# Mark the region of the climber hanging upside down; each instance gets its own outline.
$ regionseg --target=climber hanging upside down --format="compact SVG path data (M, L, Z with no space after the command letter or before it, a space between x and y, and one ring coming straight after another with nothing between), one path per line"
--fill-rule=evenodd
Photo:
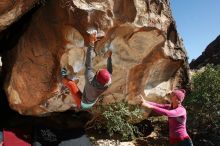
M83 92L83 93L80 91L75 82L67 78L67 71L64 67L61 71L63 84L70 90L72 96L76 103L78 108L83 110L90 109L97 101L100 95L108 88L111 83L112 66L112 62L111 58L112 52L108 50L107 69L99 69L95 75L93 71L92 60L92 53L94 50L94 45L97 40L97 33L98 32L94 31L88 34L88 39L89 40L85 39L85 43L88 47L87 50L85 67L85 86Z

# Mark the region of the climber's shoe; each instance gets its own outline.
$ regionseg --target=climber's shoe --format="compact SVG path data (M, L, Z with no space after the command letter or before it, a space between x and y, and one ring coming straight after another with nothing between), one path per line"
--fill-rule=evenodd
M67 73L67 69L66 68L62 68L61 71L61 75L64 77L68 75Z

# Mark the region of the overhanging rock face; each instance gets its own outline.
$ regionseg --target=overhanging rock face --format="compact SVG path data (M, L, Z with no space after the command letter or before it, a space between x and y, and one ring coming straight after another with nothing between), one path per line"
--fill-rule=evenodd
M33 7L38 1L38 0L6 0L1 0L0 3L0 31L4 30L5 29L10 25L17 20L25 13Z
M168 0L73 0L65 0L59 1L49 0L34 14L28 27L20 39L17 45L5 56L7 63L3 61L3 65L7 64L7 75L4 86L11 108L25 115L40 115L52 112L64 111L69 109L74 106L74 102L68 91L64 90L61 82L60 67L66 67L71 75L79 77L78 87L83 91L84 81L84 68L86 47L84 45L84 39L86 30L90 27L96 27L99 34L105 34L105 37L96 44L95 51L95 58L93 59L94 71L106 66L106 53L110 48L113 52L112 59L113 67L112 84L108 90L104 93L104 99L98 104L104 104L116 102L124 99L132 104L137 104L139 101L138 95L142 95L149 100L162 100L167 92L183 82L183 77L181 76L182 71L186 72L186 54L183 48L181 41L178 36L169 6Z

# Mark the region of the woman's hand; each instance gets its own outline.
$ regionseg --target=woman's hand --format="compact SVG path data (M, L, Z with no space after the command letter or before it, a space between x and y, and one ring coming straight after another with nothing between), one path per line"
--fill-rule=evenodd
M92 32L94 33L89 34L88 38L89 36L89 43L94 44L95 44L95 43L97 40L97 32Z
M110 58L112 55L112 51L110 49L107 53L108 58Z
M84 38L85 44L85 45L90 46L94 46L94 45L97 40L97 32L94 28L93 30L88 30L87 33Z
M154 107L146 101L142 103L142 107L143 106L151 109L152 108Z
M153 106L152 105L148 103L149 102L145 100L142 95L138 95L141 97L141 103L142 101L141 105L148 108L153 108Z

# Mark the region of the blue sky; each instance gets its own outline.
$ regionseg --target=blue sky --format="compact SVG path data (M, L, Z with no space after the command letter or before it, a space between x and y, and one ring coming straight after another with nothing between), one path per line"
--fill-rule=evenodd
M176 22L178 32L183 39L185 47L187 51L189 59L190 63L192 59L196 59L204 51L208 44L212 42L219 34L220 36L220 0L170 0L171 7L173 16Z

